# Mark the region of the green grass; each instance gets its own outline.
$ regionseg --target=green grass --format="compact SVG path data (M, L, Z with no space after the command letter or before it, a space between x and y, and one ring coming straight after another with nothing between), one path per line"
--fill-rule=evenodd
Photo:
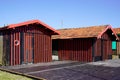
M31 80L33 79L22 76L13 74L6 72L0 71L0 80Z

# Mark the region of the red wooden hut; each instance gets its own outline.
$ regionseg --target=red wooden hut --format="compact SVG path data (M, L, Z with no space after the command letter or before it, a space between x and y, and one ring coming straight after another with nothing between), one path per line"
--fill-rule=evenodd
M80 28L63 29L57 30L62 34L58 35L52 36L53 50L53 54L58 54L59 60L74 60L84 62L96 61L100 60L111 59L112 57L112 41L117 40L118 40L118 37L110 25L103 25L101 26L96 26Z
M47 62L53 61L52 60L52 44L51 35L57 35L60 33L46 24L38 20L31 20L29 21L28 21L16 24L13 24L0 28L0 43L2 43L0 47L0 61L2 65L16 65L32 63Z

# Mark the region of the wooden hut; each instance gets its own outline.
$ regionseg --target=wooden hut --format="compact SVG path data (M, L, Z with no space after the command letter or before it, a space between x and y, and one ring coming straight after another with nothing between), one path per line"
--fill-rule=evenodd
M118 37L110 25L104 25L100 26L96 26L80 28L63 29L57 30L62 34L58 35L52 36L52 41L53 45L52 46L53 50L53 54L58 54L59 60L71 60L85 62L96 61L110 59L112 58L112 41L118 40Z
M5 65L16 65L32 63L47 62L53 61L52 60L52 44L51 35L57 35L60 33L46 24L38 20L31 20L29 21L28 21L16 24L13 24L0 28L0 64Z

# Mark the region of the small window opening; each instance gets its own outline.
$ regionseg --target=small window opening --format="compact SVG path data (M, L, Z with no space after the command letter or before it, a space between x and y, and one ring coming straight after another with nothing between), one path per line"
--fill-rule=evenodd
M15 46L18 46L20 44L19 40L15 40L14 42Z

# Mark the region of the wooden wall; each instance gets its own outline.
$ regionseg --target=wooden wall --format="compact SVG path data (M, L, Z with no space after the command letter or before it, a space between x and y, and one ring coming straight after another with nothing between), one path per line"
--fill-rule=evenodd
M3 59L2 61L3 58L2 55L3 57L3 36L0 32L0 65L4 64L3 63Z
M113 52L112 51L112 40L116 40L115 36L111 34L113 33L112 32L111 30L107 30L102 36L100 39L94 38L86 38L82 39L84 38L68 39L59 39L53 40L53 51L56 51L54 52L58 51L59 60L71 60L83 62L97 61L102 60L111 59L112 57ZM57 48L54 47L56 46Z
M109 30L103 34L101 39L97 39L95 43L95 54L94 52L95 56L95 61L104 60L108 59L112 59L112 53L113 55L112 48L112 40L115 40L115 37L113 36L111 31Z
M10 52L11 50L10 55L10 65L19 65L20 63L20 34L19 30L13 29L15 30L11 30L11 34L9 35L11 39L10 45L11 43L10 48ZM19 41L19 44L17 45L16 46L16 41Z
M98 39L97 41L96 39L95 48L95 53L93 54L95 54L94 58L95 60L93 61L98 61L102 60L111 59L112 57L113 52L112 51L112 46L111 48L112 44L111 46L111 40Z
M117 41L117 54L120 55L120 41Z
M34 34L34 63L43 62L48 62L52 61L52 46L51 41L52 43L51 39L51 36L49 35L44 35Z
M12 29L11 29L8 31L6 31L11 33L7 34L9 33L6 33L6 36L9 37L9 41L8 40L6 37L6 39L7 41L3 41L7 44L8 42L10 42L10 48L8 49L4 49L5 53L8 51L9 51L6 56L9 54L11 56L8 56L7 61L9 65L18 65L22 64L35 63L44 62L48 62L52 61L52 54L51 33L48 29L46 29L42 26L35 24L31 24L33 25L24 26ZM5 48L7 47L6 45Z
M59 60L71 60L75 61L88 62L92 61L92 45L91 47L92 43L92 40L90 39L60 39L62 40L58 40L58 52ZM54 40L53 41L54 43Z
M119 56L120 58L120 40L119 40L117 42L117 48L116 52ZM119 39L120 39L120 36L118 34Z

